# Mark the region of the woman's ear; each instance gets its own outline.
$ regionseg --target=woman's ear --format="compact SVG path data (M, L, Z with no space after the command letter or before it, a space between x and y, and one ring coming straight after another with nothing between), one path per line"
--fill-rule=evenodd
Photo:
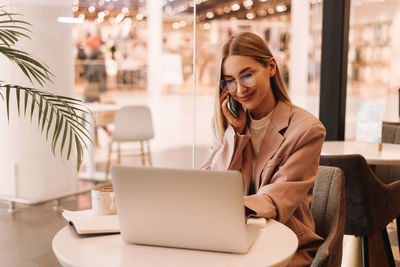
M269 60L269 64L268 62L270 77L271 77L275 76L276 72L276 62L274 58L272 58Z

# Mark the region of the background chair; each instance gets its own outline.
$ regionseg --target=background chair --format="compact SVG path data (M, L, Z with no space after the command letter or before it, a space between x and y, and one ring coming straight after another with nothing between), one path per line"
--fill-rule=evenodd
M345 178L342 170L335 167L320 166L319 169L317 178L314 185L311 206L311 210L315 223L316 233L325 239L325 240L318 250L311 266L316 267L322 266L327 267L341 267L343 239L345 224Z
M341 155L339 156L321 156L320 165L327 166L334 166L342 169L346 178L345 181L346 203L346 211L345 234L361 236L362 240L362 250L363 266L369 266L368 241L368 236L379 233L381 233L382 240L385 246L385 250L390 266L395 266L393 257L386 229L386 225L400 214L400 181L395 182L387 185L382 183L375 175L369 167L365 159L360 155Z
M375 167L375 172L377 176L382 182L387 184L400 179L400 166L391 166L379 165ZM393 123L383 122L382 127L382 142L385 143L400 144L400 123Z
M121 156L121 151L120 144L126 142L140 142L140 153L130 154L134 156L140 156L142 160L142 166L146 165L146 158L149 166L152 166L151 154L149 140L153 138L154 136L151 112L149 108L145 106L126 106L116 112L115 119L115 126L110 143L106 168L106 178L108 178L109 170L111 161L111 157L113 145L115 142L117 145L117 163L120 164ZM146 143L147 149L144 148L144 142Z
M377 176L383 183L388 184L395 181L400 180L400 166L390 166L380 165L375 167L375 172ZM385 143L400 144L400 123L393 123L383 122L382 127L382 142ZM400 213L396 219L397 232L398 242L400 245Z

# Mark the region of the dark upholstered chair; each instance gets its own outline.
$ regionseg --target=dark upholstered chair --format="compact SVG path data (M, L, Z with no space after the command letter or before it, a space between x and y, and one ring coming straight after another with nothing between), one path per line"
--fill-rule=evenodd
M387 184L400 179L400 166L394 166L377 165L375 168L375 172L377 176L383 183ZM382 143L400 144L400 123L393 123L383 122L382 129Z
M382 131L382 142L389 143L400 144L400 123L397 123L383 122Z
M317 178L314 185L311 206L311 211L315 221L316 233L325 239L324 242L318 250L311 266L314 267L341 267L343 239L345 224L345 184L343 171L340 168L321 166L320 165Z
M395 181L400 180L400 166L390 166L380 165L375 167L375 172L377 176L383 183L388 184ZM383 122L382 129L382 142L385 143L400 144L400 123L395 123ZM400 245L400 213L396 218L397 232L398 242Z
M340 156L321 156L320 165L327 166L334 166L342 169L345 176L346 210L345 234L361 236L362 240L362 244L363 266L369 266L368 243L368 236L375 234L382 233L381 234L390 266L394 266L394 261L386 229L386 225L400 214L400 180L389 184L384 184L377 178L368 165L364 157L360 155L342 155Z

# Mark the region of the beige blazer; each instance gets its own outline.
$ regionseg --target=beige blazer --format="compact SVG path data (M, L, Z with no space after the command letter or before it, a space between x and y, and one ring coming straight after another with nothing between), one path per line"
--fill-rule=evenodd
M250 132L247 126L243 135L236 134L231 125L226 129L223 139L220 138L214 120L213 125L214 140L210 156L203 164L202 169L227 170L240 170L244 180L244 205L253 212L249 216L271 218L279 221L287 226L295 232L299 241L299 248L290 266L309 266L315 254L323 239L316 234L313 218L310 209L310 204L312 196L312 186L317 176L320 154L326 131L321 122L308 112L287 102L279 101L273 111L255 166L255 177L252 181L252 150L250 138Z

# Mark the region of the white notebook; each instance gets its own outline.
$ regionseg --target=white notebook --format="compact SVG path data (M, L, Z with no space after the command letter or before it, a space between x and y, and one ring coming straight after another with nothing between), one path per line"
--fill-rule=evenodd
M118 217L118 215L98 215L94 214L93 209L88 210L75 211L63 210L62 215L69 223L73 224L78 234L92 234L115 233L120 233L120 227Z

